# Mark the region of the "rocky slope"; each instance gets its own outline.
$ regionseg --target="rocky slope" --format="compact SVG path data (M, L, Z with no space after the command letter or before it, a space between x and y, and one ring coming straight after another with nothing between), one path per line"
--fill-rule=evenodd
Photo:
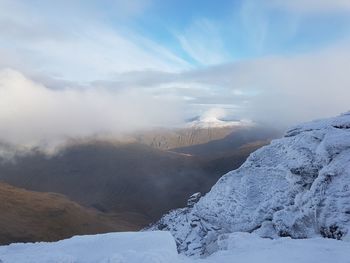
M225 234L239 231L256 233L263 237L275 238L281 236L289 236L293 238L306 238L316 236L339 239L349 238L348 234L350 227L350 113L333 118L307 123L296 127L288 131L282 139L275 140L269 145L254 152L240 168L224 175L214 186L208 194L203 197L195 204L191 201L188 207L171 211L149 229L170 230L176 239L179 251L188 255L201 255L210 254L218 249L218 243Z
M69 200L65 197L59 194L34 192L14 187L0 182L0 244L6 244L16 242L53 241L69 237L80 234L92 234L104 232L127 230L131 231L137 229L137 225L120 218L117 214L108 216L91 209L85 208Z

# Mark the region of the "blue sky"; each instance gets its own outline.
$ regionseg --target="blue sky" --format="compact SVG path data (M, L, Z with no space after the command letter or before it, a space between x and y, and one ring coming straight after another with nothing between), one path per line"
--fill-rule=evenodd
M72 1L36 1L2 0L1 28L3 36L0 43L3 50L15 46L15 53L22 52L24 56L37 56L29 60L41 60L40 56L43 51L32 50L30 45L51 42L47 52L54 53L65 52L65 45L74 39L86 42L74 44L86 49L89 43L100 46L94 50L100 58L110 55L112 59L119 60L126 65L121 69L116 68L116 72L129 72L127 60L139 60L140 67L130 66L130 72L134 69L143 70L148 66L142 64L143 55L157 56L163 61L152 61L148 68L163 68L162 62L167 63L168 71L181 70L276 55L293 55L322 49L335 43L348 40L350 31L349 4L342 0L332 1L328 0L284 1L271 0L263 1L253 0L185 1L137 0L125 1L117 0L87 1L78 0ZM112 51L119 48L133 51L124 57ZM64 67L53 70L64 78L74 78L64 76ZM46 62L55 68L53 55L52 60ZM104 42L107 47L103 47L98 41ZM106 73L114 70L106 68ZM98 74L89 76L99 78ZM28 46L24 41L31 41ZM83 72L84 66L78 67ZM67 40L63 44L58 41ZM117 38L123 38L119 42Z
M75 93L74 99L85 98L79 108L73 106L76 118L85 119L84 112L96 110L95 115L103 114L94 107L109 96L108 109L102 107L104 111L113 112L115 116L143 116L152 105L158 105L159 111L153 109L146 120L152 125L169 125L168 114L176 121L200 114L213 108L223 108L231 117L287 125L310 119L329 116L348 110L350 54L350 0L223 0L213 1L110 0L74 0L48 1L0 0L0 85L6 92L0 100L0 105L9 105L9 100L18 106L18 122L23 121L57 118L61 119L68 114L65 110L67 102L71 104L69 92ZM121 118L103 120L106 125L84 122L81 126L108 128L108 122L122 123ZM55 101L56 109L47 109L46 99ZM10 110L0 113L0 121L9 119ZM113 106L122 99L133 103L124 103L123 107ZM99 102L91 101L87 92L92 92ZM32 115L26 114L25 107L34 109ZM38 113L46 109L49 113L44 116ZM125 122L124 126L136 126ZM73 121L62 126L79 122ZM45 88L45 93L38 87ZM164 112L164 116L157 113Z
M308 51L323 47L343 38L348 38L350 21L348 13L341 10L333 10L323 13L296 12L287 8L267 4L262 1L209 1L194 1L155 1L148 7L147 11L132 23L135 29L169 47L180 56L195 65L202 64L195 60L186 51L179 40L178 36L184 35L194 41L198 40L209 41L212 36L218 40L217 46L212 49L208 46L207 52L222 54L222 63L236 60L276 54L290 54Z

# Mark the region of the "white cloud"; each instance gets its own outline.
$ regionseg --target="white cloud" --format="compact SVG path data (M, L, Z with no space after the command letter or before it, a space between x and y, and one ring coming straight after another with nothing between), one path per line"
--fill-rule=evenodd
M335 46L326 50L295 56L277 56L245 61L229 64L208 67L200 70L191 70L180 73L148 72L132 72L120 76L120 81L94 84L95 88L81 89L50 89L25 77L20 73L10 70L0 71L0 138L11 142L30 143L42 140L54 140L67 136L83 136L102 133L118 134L159 125L166 126L181 122L184 117L191 117L210 108L225 108L230 116L272 123L276 125L288 125L311 119L335 115L349 110L350 86L350 76L348 72L350 57L350 51L347 44Z
M125 86L128 80L134 80L133 85L140 85L145 82L149 91L161 96L165 94L182 95L192 99L187 101L192 109L196 107L200 111L210 108L215 104L219 107L230 108L231 115L235 114L237 118L246 118L258 121L269 122L276 125L290 125L303 121L335 115L349 110L350 86L350 76L348 72L350 65L350 51L348 42L324 49L292 56L273 56L208 67L198 70L192 70L177 74L170 74L144 73L138 72L133 76L130 72L125 80Z
M219 31L219 27L215 25L215 23L206 19L198 19L193 22L188 28L186 28L182 34L178 34L177 37L183 49L196 61L204 65L209 65L222 63L227 62L230 58L224 47L224 43Z
M181 103L173 99L157 99L143 91L130 89L119 92L109 89L96 88L84 89L68 89L52 90L27 78L20 73L12 70L1 70L0 75L0 139L8 142L26 144L35 144L42 141L56 141L66 137L87 136L101 133L105 134L118 135L139 129L150 128L154 126L166 126L178 123L182 120L181 109Z
M197 19L177 37L185 52L195 61L205 67L195 70L185 61L169 50L131 30L110 25L101 17L100 11L90 4L82 5L82 1L71 1L45 2L46 8L37 10L26 1L10 0L0 0L0 68L12 67L30 75L31 80L17 72L5 70L0 72L0 138L15 142L29 142L44 139L49 140L64 136L76 136L104 132L118 133L159 124L170 125L182 116L181 100L187 105L186 110L194 115L199 111L205 111L209 107L223 107L231 110L241 118L290 124L304 120L332 115L348 110L350 79L348 72L350 56L347 44L307 54L268 57L225 64L229 59L220 27L215 22L205 19ZM254 5L255 1L246 1L240 13L244 28L251 37L249 43L254 43L257 49L265 46L268 23L265 12L266 4ZM270 6L301 12L350 11L350 1L300 0L279 1L269 0ZM148 0L134 0L128 4L123 1L113 1L103 0L117 10L118 19L125 19L143 12ZM103 88L80 89L88 82ZM118 5L125 7L128 11L119 11ZM119 17L118 11L126 14ZM57 7L54 15L51 11Z
M16 68L31 73L43 72L48 75L76 81L91 81L95 79L106 79L116 72L152 69L153 70L178 71L189 67L189 64L164 47L129 29L119 27L106 22L98 10L105 4L113 9L105 11L110 13L114 9L118 9L113 18L117 21L127 14L141 12L149 0L134 0L127 3L123 1L113 1L105 0L98 5L83 1L60 1L49 5L43 2L38 10L28 2L16 0L12 1L0 1L0 32L1 36L0 43L0 60L4 60L3 54L6 54L6 66ZM125 8L130 11L122 12Z
M275 56L214 67L202 71L192 72L192 78L202 83L225 87L233 90L238 89L245 95L242 99L240 104L243 110L241 114L245 117L255 120L267 121L277 124L289 124L312 119L335 115L349 110L350 86L350 76L348 72L350 65L350 50L347 44L337 45L325 50L294 56ZM234 96L231 96L232 102L237 104L237 100L233 100Z

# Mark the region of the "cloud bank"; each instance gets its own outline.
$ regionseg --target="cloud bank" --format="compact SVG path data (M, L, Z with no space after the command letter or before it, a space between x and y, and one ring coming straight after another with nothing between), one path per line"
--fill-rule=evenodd
M247 119L284 128L302 121L335 115L350 110L349 102L350 94L350 77L348 73L350 53L347 43L310 53L289 56L272 56L178 72L170 72L149 70L115 74L112 80L93 81L86 87L74 82L54 82L40 76L33 80L16 71L0 70L0 139L21 144L43 141L57 140L61 138L81 136L90 136L96 134L109 134L116 135L132 131L160 126L172 126L180 123L185 119L207 112L209 108L219 109L235 119ZM55 88L49 87L53 83Z
M350 51L347 42L327 48L309 53L290 56L271 56L214 66L177 73L151 72L133 72L119 76L119 80L126 86L129 81L134 85L144 84L148 89L161 94L180 94L193 106L207 105L207 107L218 107L215 103L220 101L221 107L229 109L232 114L239 118L246 118L262 122L286 126L307 120L335 115L350 110L348 99L350 95L350 76L347 71L350 66Z
M0 71L0 137L3 141L19 144L29 144L48 143L72 137L89 136L97 134L112 135L117 135L141 129L151 128L155 126L170 126L178 123L182 120L180 104L175 99L157 99L144 92L133 89L118 91L100 88L52 90L39 83L33 81L16 71L7 69Z
M121 0L83 1L36 1L32 4L22 0L0 0L0 140L23 144L36 142L57 140L61 138L99 134L118 134L158 126L171 126L185 119L203 114L209 110L224 112L234 119L246 119L285 127L306 120L334 115L349 110L350 78L349 18L350 6L347 0L306 0L266 1L250 0L226 2L223 10L211 1L203 1L202 6L193 6L184 13L184 5L176 6L176 1L135 0L126 2ZM171 12L163 14L160 10L166 4ZM160 8L152 12L148 13L155 6ZM231 6L236 8L230 13Z

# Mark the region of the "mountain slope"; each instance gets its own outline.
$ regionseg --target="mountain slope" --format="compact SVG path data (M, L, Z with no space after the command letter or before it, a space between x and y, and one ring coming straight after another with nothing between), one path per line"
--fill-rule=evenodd
M29 191L22 189L13 187L0 182L0 244L6 244L14 242L53 241L73 236L79 234L92 234L96 233L126 230L136 230L137 226L120 218L116 215L106 216L94 210L85 208L69 200L61 195L50 193L42 193Z
M90 142L70 145L53 156L48 156L39 152L35 152L17 157L11 161L0 162L0 179L14 186L36 191L60 193L85 206L94 207L102 212L137 213L148 219L147 224L160 218L162 214L172 209L185 206L187 197L194 192L207 192L217 180L221 174L235 168L239 167L249 154L256 146L236 150L226 157L215 158L211 160L201 160L196 157L152 148L141 144L124 144L116 145L109 142L92 141Z
M228 135L238 129L240 127L231 126L215 127L189 126L184 128L172 129L158 129L140 133L133 136L135 141L142 144L148 145L154 148L163 150L167 150L196 145L203 144L207 143L213 140L223 139Z
M241 231L248 232L253 232L265 237L289 236L293 238L306 238L316 236L320 236L338 239L344 239L350 230L350 114L345 114L338 117L304 124L288 131L282 139L276 140L252 154L240 168L225 175L216 183L209 193L202 198L193 206L172 211L155 224L151 229L170 230L176 239L179 251L189 255L210 254L218 249L218 241L222 234Z

